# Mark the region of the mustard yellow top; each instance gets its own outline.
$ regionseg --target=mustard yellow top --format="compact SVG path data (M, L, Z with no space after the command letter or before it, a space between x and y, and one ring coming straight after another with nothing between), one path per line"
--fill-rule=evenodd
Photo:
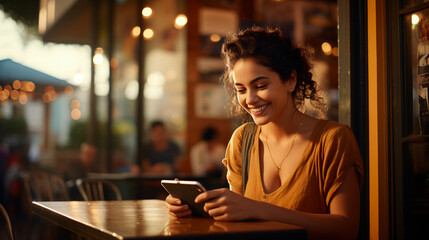
M349 127L330 120L320 120L312 134L308 145L297 168L290 178L277 189L273 192L266 194L263 189L260 165L259 152L259 138L261 127L257 125L257 129L252 150L245 196L251 199L265 202L282 207L303 212L320 213L328 213L330 202L334 193L343 184L345 172L352 167L355 169L359 178L359 183L362 187L363 177L363 166L357 143L353 133ZM227 178L230 185L236 189L242 189L241 157L242 139L245 124L236 129L231 138L226 151L226 155L223 164L228 168Z

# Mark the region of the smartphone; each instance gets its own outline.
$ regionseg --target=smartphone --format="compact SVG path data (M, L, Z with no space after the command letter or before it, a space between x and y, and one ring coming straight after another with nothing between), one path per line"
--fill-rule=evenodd
M200 204L195 203L195 198L201 193L206 191L202 184L197 181L191 181L169 180L161 180L161 184L166 190L172 196L181 200L183 204L187 204L192 212L192 215L202 217L210 217L210 215L203 210L204 203L198 203Z

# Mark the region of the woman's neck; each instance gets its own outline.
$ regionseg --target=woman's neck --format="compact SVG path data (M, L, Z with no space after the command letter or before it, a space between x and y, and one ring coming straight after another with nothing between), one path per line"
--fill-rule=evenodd
M284 137L288 137L293 135L296 134L297 130L302 123L303 125L304 117L305 119L305 114L301 113L298 109L294 109L291 113L275 121L270 122L262 127L262 131L263 135L267 134L274 138L278 139Z

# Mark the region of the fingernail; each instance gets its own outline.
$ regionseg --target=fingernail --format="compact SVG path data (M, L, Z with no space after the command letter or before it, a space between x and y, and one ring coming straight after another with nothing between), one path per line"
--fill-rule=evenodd
M178 201L177 199L176 204L180 205L181 203L179 199Z

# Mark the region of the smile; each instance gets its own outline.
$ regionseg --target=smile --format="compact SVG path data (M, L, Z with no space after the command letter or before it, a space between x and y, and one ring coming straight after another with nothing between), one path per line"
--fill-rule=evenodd
M254 108L250 109L253 114L256 114L261 112L269 106L269 104L267 104L260 107L256 108Z

